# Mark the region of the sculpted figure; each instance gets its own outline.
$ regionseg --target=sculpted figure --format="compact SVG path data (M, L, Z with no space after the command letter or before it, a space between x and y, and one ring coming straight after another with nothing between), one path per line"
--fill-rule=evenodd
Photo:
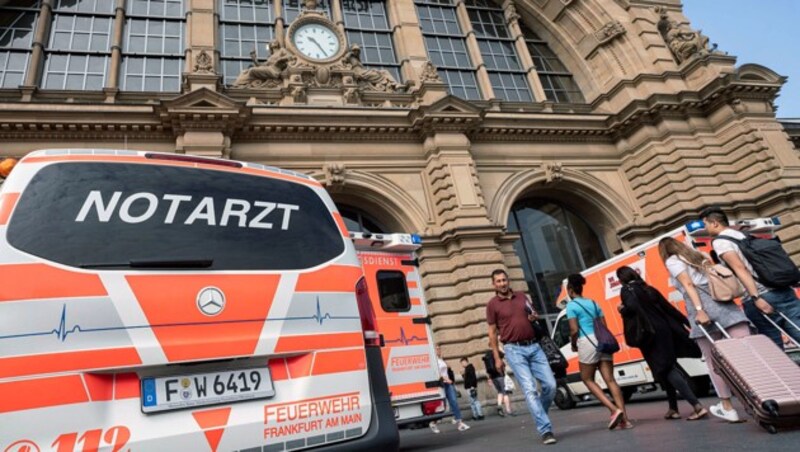
M364 67L360 59L360 46L353 44L344 56L344 63L353 71L356 82L363 82L369 86L369 89L388 92L397 91L400 86L394 79L392 75L388 71L380 69L369 69Z
M700 33L692 30L687 27L681 27L675 19L670 19L665 11L661 10L658 27L666 43L679 64L687 60L695 54L703 55L708 53L708 38Z
M273 41L268 44L270 55L267 60L262 63L258 61L255 50L250 53L254 63L254 67L244 70L237 78L232 87L257 87L262 85L271 80L280 81L284 70L288 67L289 63L295 58L289 51L284 48L276 41Z

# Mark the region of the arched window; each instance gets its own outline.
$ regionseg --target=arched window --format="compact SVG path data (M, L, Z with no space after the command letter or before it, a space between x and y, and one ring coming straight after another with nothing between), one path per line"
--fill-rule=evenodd
M520 22L521 28L529 51L536 67L538 77L543 87L547 99L553 102L583 103L584 99L572 75L549 47L547 43L526 26Z
M529 291L533 296L537 309L553 321L558 312L555 301L560 292L563 279L571 273L579 272L603 261L607 256L605 248L589 224L580 216L566 206L554 200L535 198L519 201L513 205L508 221L508 231L519 233L520 237L514 244L516 253L521 261Z
M337 204L340 213L347 227L350 232L388 233L388 230L381 223L370 215L356 208L345 205Z

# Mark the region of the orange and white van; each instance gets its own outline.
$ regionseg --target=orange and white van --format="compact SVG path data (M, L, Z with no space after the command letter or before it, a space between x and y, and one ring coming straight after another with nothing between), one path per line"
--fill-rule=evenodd
M694 221L616 256L580 273L588 280L584 288L584 296L596 301L603 311L609 329L620 342L621 350L614 354L616 380L622 388L626 400L638 391L643 392L656 389L654 377L638 348L629 347L624 341L622 319L616 307L621 303L620 294L621 285L616 276L617 268L626 265L638 271L646 282L657 289L682 312L686 314L685 303L679 291L671 284L669 274L661 260L658 251L658 242L665 237L672 237L705 253L711 252L711 237L705 232L703 221ZM557 304L562 307L551 335L569 362L566 379L558 388L555 402L561 409L570 409L579 401L590 396L589 390L581 381L578 367L577 354L571 350L568 321L564 307L567 300L565 279ZM679 365L690 379L693 389L698 396L706 395L710 388L707 367L702 359L680 358ZM780 224L778 218L762 218L753 220L742 220L734 223L733 227L759 235L772 236ZM605 384L598 374L597 382L605 389Z
M422 243L419 236L407 234L388 234L350 233L356 247L365 275L379 330L384 339L383 360L395 415L398 425L426 424L445 415L445 395L440 381L431 327L418 267L419 263L415 253Z
M31 153L18 163L0 190L0 451L164 451L295 450L313 448L336 450L395 450L398 446L398 433L388 392L375 316L356 251L334 203L320 184L305 175L256 164L171 154L110 150L48 150Z

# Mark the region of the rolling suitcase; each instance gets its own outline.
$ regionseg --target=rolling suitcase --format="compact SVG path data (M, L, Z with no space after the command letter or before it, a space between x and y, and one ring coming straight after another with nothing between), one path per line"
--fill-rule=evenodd
M714 341L704 327L700 325L702 331L713 344L711 356L719 375L726 381L745 408L761 426L771 433L776 433L778 428L800 425L800 367L796 364L766 336L756 335L732 339L719 324L714 323L726 338Z

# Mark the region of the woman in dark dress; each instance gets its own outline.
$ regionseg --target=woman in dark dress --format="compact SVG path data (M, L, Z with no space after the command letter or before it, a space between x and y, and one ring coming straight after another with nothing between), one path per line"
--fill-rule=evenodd
M682 357L700 357L701 353L695 342L689 338L689 320L667 301L660 292L644 282L636 271L624 265L615 271L623 287L621 293L622 304L618 308L623 318L624 334L627 345L639 348L656 378L662 385L667 394L669 407L664 419L681 419L678 411L676 390L692 405L694 412L686 420L697 420L705 417L709 414L692 391L686 378L677 365L677 358Z

